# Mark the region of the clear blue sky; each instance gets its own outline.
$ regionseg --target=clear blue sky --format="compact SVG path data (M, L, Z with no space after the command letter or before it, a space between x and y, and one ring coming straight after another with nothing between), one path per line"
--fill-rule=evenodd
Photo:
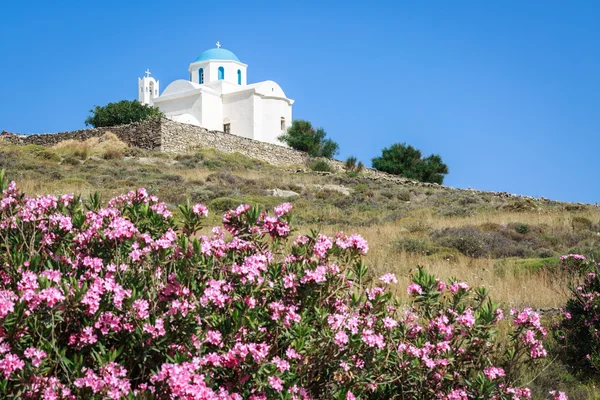
M171 80L188 78L187 65L218 40L248 65L249 82L272 79L278 82L289 97L295 99L294 117L312 121L341 145L340 159L353 154L368 165L384 146L405 141L427 154L439 153L451 170L444 183L452 186L511 192L570 201L600 202L599 170L600 126L600 3L596 1L353 1L319 2L209 1L46 1L4 0L1 7L0 40L0 129L21 133L52 132L82 128L90 107L137 96L137 79L149 67L164 89Z

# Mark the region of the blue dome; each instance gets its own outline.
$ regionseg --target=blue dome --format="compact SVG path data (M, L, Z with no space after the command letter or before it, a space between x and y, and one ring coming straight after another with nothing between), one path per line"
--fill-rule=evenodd
M240 62L237 56L232 52L226 49L222 48L215 48L204 51L200 56L194 61L197 62L211 60L230 60Z

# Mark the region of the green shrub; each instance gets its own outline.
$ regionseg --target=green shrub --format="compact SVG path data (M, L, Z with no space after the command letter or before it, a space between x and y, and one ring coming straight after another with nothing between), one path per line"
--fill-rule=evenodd
M326 133L323 128L314 129L309 121L301 120L294 120L285 134L281 135L278 139L294 149L306 152L313 157L320 157L331 158L338 153L339 145L331 139L326 138Z
M481 224L478 228L482 231L485 232L499 232L502 230L502 226L500 224L489 222Z
M46 150L44 150L37 153L37 157L38 157L43 160L47 161L56 162L61 162L62 158L57 154L53 152Z
M84 179L72 177L73 178L67 178L61 179L61 183L69 185L76 185L85 186L89 186L89 182L88 182Z
M67 156L62 160L62 164L63 164L74 166L82 164L80 163L82 162L78 159L72 156Z
M354 172L358 173L362 172L364 168L364 163L363 165L362 161L359 161L357 164L355 169Z
M515 223L514 230L517 232L521 234L526 234L530 232L530 228L529 225L522 223L517 223L516 225Z
M103 155L104 160L110 160L121 159L125 156L124 155L122 151L117 149L110 149L106 151L105 151Z
M91 113L85 121L86 126L99 127L103 127L121 125L154 118L159 118L164 117L164 113L157 107L151 106L135 101L124 100L114 103L109 103L105 106L97 106L89 112Z
M398 200L407 202L411 200L411 195L410 191L406 190L402 190L398 192L396 196Z
M87 159L89 155L89 150L87 147L83 147L73 152L73 156L82 160L87 160Z
M464 228L460 233L454 234L448 234L449 229L445 235L437 238L436 243L442 246L456 249L463 254L470 257L486 257L490 252L486 249L484 241L479 232L473 229L468 230Z
M357 158L353 156L349 156L351 157L348 157L344 164L346 170L348 174L352 174L353 177L356 176L362 172L364 168L364 164L359 161L357 164Z
M312 171L323 172L334 172L334 170L331 164L327 161L323 159L316 159L309 162L309 167Z
M222 212L237 208L240 204L244 203L241 200L227 197L220 197L222 198L217 198L213 200L209 203L209 208L213 210L218 212Z
M576 231L591 230L593 225L592 221L587 218L579 216L574 216L571 221L573 230Z
M399 238L393 243L393 247L397 252L418 253L416 254L429 255L433 254L437 251L437 247L432 244L429 240L418 238Z
M554 251L550 249L544 248L543 247L536 250L537 254L538 257L543 258L549 258L554 256Z
M210 190L202 187L198 189L191 192L190 197L191 201L195 203L198 203L209 204L211 200L215 199L215 193Z
M397 143L388 148L384 148L380 157L373 158L372 163L374 169L392 174L401 176L418 181L442 184L445 176L449 171L447 165L443 163L440 155L433 155L423 158L421 151L411 146L404 143Z
M582 375L590 377L597 377L600 371L600 319L600 276L596 262L577 254L572 254L561 257L561 262L565 270L569 271L573 274L573 279L570 285L571 297L567 302L562 313L562 317L553 330L554 336L559 345L558 348L563 359L573 370Z
M352 171L356 168L357 158L353 156L351 156L347 158L344 165L345 165L345 169L348 171Z

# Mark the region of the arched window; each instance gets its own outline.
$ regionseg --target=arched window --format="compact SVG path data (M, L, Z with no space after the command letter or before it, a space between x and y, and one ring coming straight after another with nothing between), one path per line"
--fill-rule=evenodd
M150 82L149 89L149 90L151 97L154 97L154 86L153 82Z
M238 85L241 85L242 83L242 75L241 70L238 69L237 73L238 77Z
M223 68L222 66L218 68L218 80L224 80L224 66Z
M203 84L204 82L204 73L203 68L200 68L198 72L198 80L199 84Z
M286 127L285 126L285 118L283 117L281 117L280 125L280 129L281 131L285 131Z

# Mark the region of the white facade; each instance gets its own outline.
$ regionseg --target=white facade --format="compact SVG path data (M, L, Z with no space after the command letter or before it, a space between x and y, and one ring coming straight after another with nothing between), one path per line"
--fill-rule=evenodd
M210 130L222 131L260 141L276 144L283 144L276 139L291 125L293 100L287 98L280 86L274 81L264 81L247 85L247 65L242 63L232 52L221 48L217 42L217 48L204 51L188 68L189 80L177 80L168 85L159 97L159 82L148 76L139 79L139 101L145 104L155 105L161 109L167 117L179 122L200 126Z

